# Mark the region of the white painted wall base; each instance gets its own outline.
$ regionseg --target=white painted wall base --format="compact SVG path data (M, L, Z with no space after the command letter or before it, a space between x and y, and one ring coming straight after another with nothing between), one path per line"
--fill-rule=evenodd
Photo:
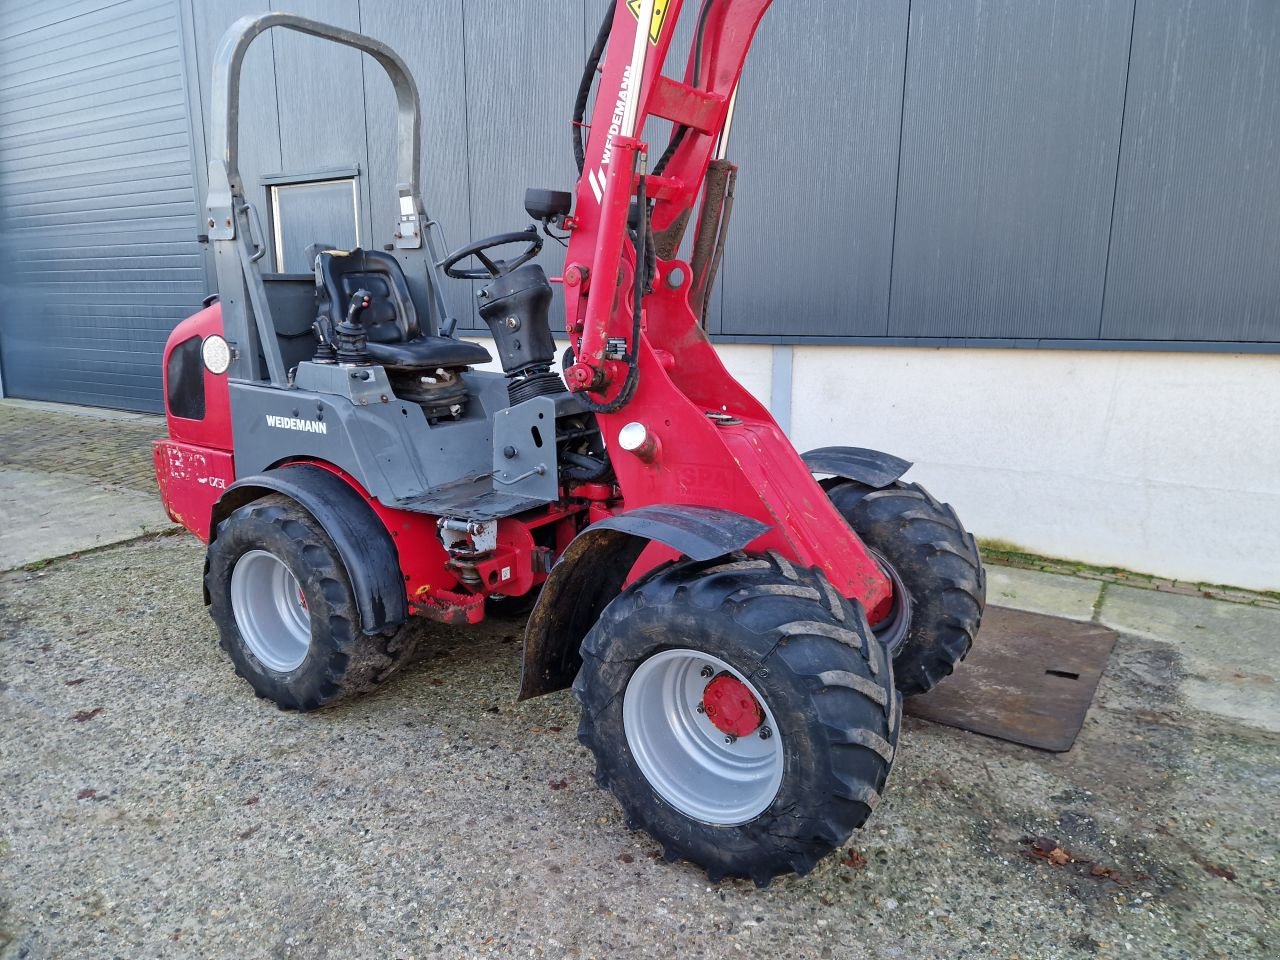
M799 450L837 443L882 449L916 461L909 476L952 504L975 535L1006 540L1035 553L1192 581L1280 591L1280 357L1253 355L1000 349L797 346L793 352L789 433ZM767 404L771 398L774 349L766 345L719 345L720 355L745 387Z
M792 437L801 449L838 441L886 449L917 461L911 475L952 504L976 535L1006 539L1037 553L1148 572L1172 578L1280 590L1280 360L1269 356L1081 351L805 347L795 351Z

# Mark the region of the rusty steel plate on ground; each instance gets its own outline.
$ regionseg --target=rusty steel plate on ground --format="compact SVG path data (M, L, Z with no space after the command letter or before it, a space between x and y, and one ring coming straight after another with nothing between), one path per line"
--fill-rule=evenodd
M988 606L972 651L952 676L943 681L929 693L905 701L905 712L915 717L1056 753L1069 750L1080 730L1116 638L1116 633L1100 625Z

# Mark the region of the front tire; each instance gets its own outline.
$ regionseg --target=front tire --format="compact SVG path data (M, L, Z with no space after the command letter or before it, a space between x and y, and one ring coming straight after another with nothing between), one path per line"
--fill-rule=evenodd
M952 507L937 500L918 484L899 481L879 490L851 480L833 484L827 492L833 504L890 575L897 597L906 596L907 606L898 603L876 630L892 645L897 686L905 697L925 693L951 673L970 650L985 608L985 574L975 539L964 528Z
M362 632L356 598L337 548L313 516L290 497L272 494L238 509L221 523L207 553L205 580L211 615L219 631L221 645L231 658L237 674L249 682L259 697L273 701L284 710L313 710L374 688L413 657L419 630L412 620L395 629L371 637Z
M863 824L878 802L894 758L901 714L890 661L856 604L838 595L819 571L801 570L779 557L736 557L706 562L685 562L662 568L630 587L611 603L582 643L583 665L573 689L583 708L578 738L595 754L597 783L613 791L631 827L645 830L660 843L668 860L686 858L703 867L714 882L726 876L750 877L761 885L786 872L805 873Z

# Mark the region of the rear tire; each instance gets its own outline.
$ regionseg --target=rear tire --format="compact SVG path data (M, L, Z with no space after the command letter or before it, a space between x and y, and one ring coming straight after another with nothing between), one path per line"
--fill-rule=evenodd
M217 535L207 551L205 581L212 617L219 631L221 645L231 658L237 674L249 682L258 696L275 702L282 710L313 710L375 688L414 656L420 630L414 620L373 637L363 633L355 596L342 561L331 539L309 512L287 496L269 495L238 509L218 526Z
M898 688L905 697L925 693L947 676L968 653L978 630L985 605L985 574L975 539L965 530L951 505L941 503L917 484L898 481L880 490L850 480L832 485L828 491L832 503L899 585L904 586L910 609L893 611L880 632L888 631L892 620L905 629L894 640L894 670Z
M631 828L643 829L662 845L667 860L685 858L703 867L713 882L727 876L751 877L759 886L786 872L806 873L864 823L878 802L893 762L901 712L889 658L866 624L861 608L838 594L818 571L800 570L778 556L748 558L740 555L707 562L684 562L662 568L628 588L609 605L582 643L583 665L572 689L583 708L578 738L595 754L597 783L613 792ZM708 691L727 674L755 699L760 712L730 741Z

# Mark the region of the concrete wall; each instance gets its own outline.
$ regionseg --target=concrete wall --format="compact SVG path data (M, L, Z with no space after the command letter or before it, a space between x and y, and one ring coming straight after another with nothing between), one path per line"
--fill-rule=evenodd
M917 463L908 476L955 506L967 526L979 537L1005 539L1031 552L1193 581L1280 591L1280 358L1256 355L869 347L779 347L721 344L719 353L740 381L775 412L800 450L836 443L873 447L908 457ZM791 390L785 391L789 357Z
M911 476L954 505L976 535L1006 539L1038 553L1137 570L1185 580L1232 584L1257 589L1280 589L1280 450L1275 425L1280 422L1280 361L1248 355L1129 354L1093 352L869 348L801 348L796 350L791 435L800 449L840 441L892 450L917 461Z

